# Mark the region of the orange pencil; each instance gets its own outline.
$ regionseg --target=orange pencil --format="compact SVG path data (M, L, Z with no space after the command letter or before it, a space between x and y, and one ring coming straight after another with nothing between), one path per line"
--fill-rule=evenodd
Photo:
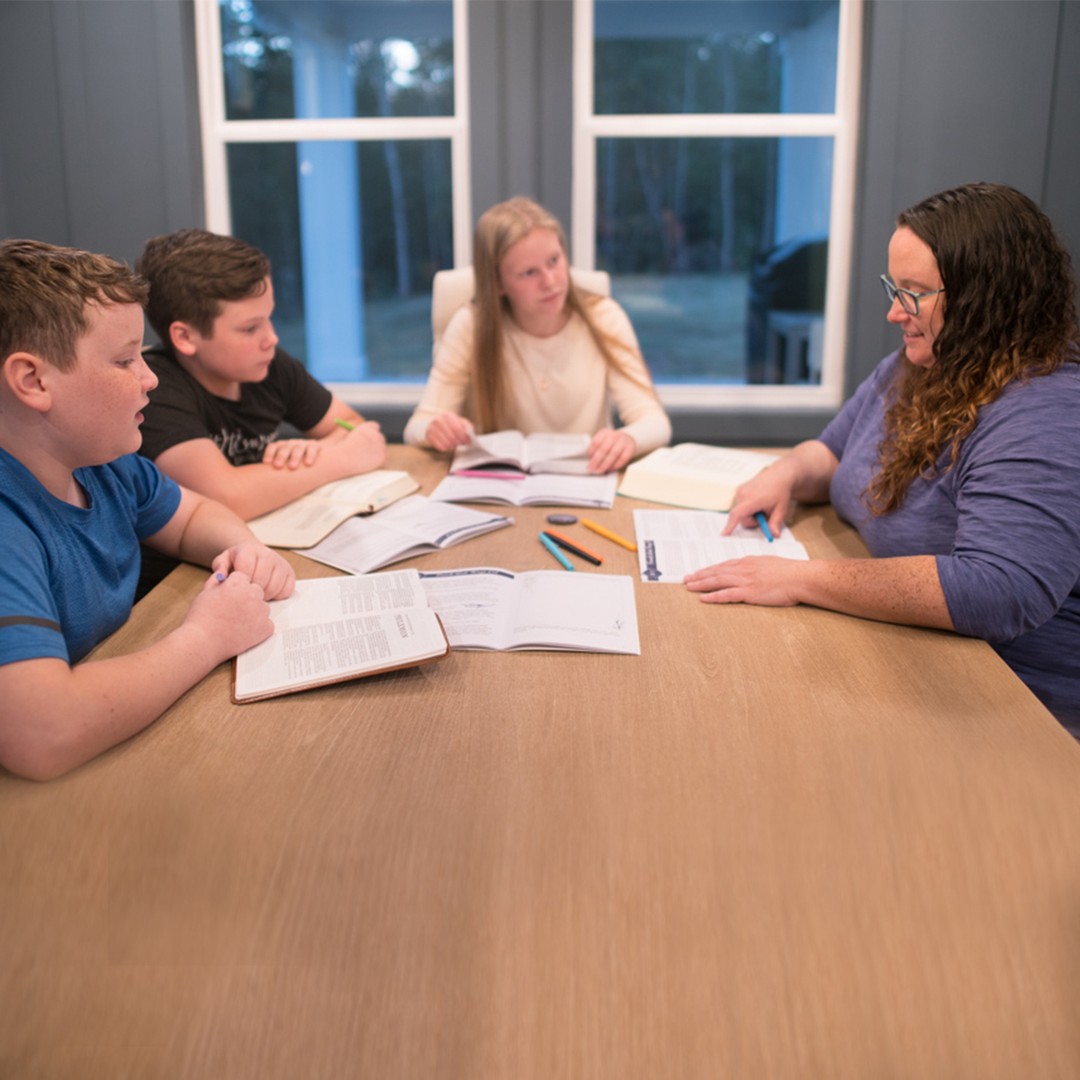
M580 523L585 527L611 541L616 543L633 552L637 551L637 544L628 540L588 519L582 518Z

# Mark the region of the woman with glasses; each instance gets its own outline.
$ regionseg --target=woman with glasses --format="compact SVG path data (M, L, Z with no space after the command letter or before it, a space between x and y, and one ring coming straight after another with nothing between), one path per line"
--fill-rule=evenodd
M727 528L753 523L755 512L764 512L774 533L780 529L791 502L832 502L840 516L856 527L875 559L798 562L769 557L732 560L690 574L685 583L705 601L784 605L805 603L871 619L945 629L986 639L1069 730L1080 735L1080 358L1072 264L1048 219L1029 198L1007 186L979 183L944 191L900 214L888 250L888 272L882 279L889 304L887 319L901 332L902 346L880 364L817 439L802 443L739 489Z

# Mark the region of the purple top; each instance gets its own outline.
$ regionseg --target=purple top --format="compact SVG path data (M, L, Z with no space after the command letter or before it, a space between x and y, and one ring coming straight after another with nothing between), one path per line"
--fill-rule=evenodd
M1009 385L997 400L981 409L974 429L961 445L957 463L949 472L912 483L899 510L876 518L868 512L862 497L878 468L877 447L883 437L884 398L900 364L898 351L883 360L819 437L840 462L830 485L830 500L840 516L856 528L874 557L935 554L940 581L956 631L987 640L1050 710L1075 733L1080 733L1080 437L1080 365L1070 364L1051 375Z

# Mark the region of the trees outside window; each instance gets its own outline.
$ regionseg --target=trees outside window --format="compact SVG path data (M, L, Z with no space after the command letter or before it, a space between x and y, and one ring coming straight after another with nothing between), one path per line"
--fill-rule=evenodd
M540 123L573 124L572 256L576 264L604 267L639 331L646 357L667 401L821 405L839 399L852 200L860 0L569 0L573 3L574 116L543 116ZM282 343L326 382L354 385L399 402L413 399L430 363L430 287L435 270L471 261L472 208L469 153L468 0L197 0L208 227L233 232L266 250L273 262ZM483 0L471 18L500 18L499 3ZM507 92L528 92L507 73Z
M593 264L612 273L613 288L634 321L653 372L670 403L819 404L840 401L851 225L860 5L857 0L773 0L669 0L659 5L628 0L576 0L575 45L574 245L576 258L591 252Z

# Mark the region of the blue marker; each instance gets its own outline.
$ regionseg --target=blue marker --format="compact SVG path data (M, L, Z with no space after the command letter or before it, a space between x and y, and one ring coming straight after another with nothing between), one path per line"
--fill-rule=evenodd
M574 571L574 566L563 554L555 543L550 540L546 535L540 533L539 538L541 542L545 547L559 562L567 571Z
M769 527L766 517L763 512L756 512L755 517L764 535L770 543L774 541L774 537Z

